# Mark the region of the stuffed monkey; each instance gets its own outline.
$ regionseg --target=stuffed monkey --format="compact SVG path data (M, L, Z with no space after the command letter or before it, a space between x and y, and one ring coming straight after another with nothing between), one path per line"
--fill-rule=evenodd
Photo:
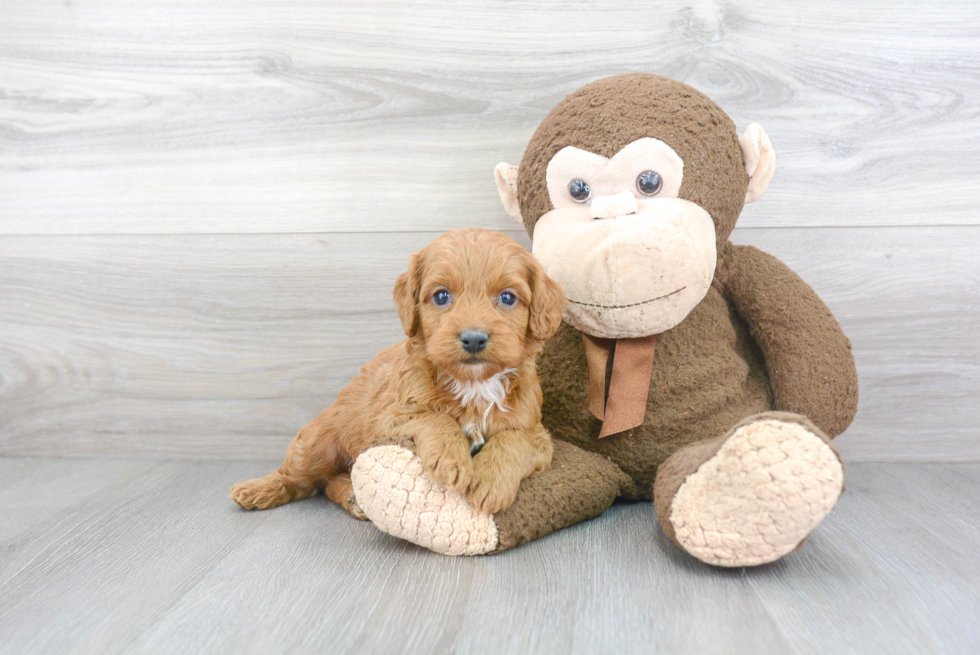
M525 480L513 506L493 516L477 514L460 495L429 482L407 441L372 448L355 461L352 473L358 503L379 528L445 554L495 553L601 513L618 498L650 501L664 532L681 548L705 564L732 567L769 563L797 549L835 504L843 489L843 463L830 441L849 426L857 407L857 376L849 342L830 311L809 286L777 259L753 247L732 245L728 239L744 204L762 196L774 172L775 154L763 129L753 123L740 138L731 119L708 97L679 82L648 74L627 74L592 82L562 100L535 131L519 167L501 163L494 171L503 205L531 234L533 253L565 290L567 304L559 333L546 345L538 363L544 396L543 422L556 439L552 468Z

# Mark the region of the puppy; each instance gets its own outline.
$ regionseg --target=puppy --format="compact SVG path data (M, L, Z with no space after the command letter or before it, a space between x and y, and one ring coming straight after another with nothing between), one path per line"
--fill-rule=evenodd
M333 403L294 437L281 468L264 477L236 484L229 495L245 509L267 509L307 496L319 489L357 518L366 519L355 502L349 471L360 453L386 437L412 437L421 462L435 481L463 492L481 512L496 513L512 504L522 479L549 467L553 452L550 436L541 423L542 394L536 372L535 356L560 324L564 300L562 289L526 250L507 236L487 230L469 229L448 232L411 257L409 270L398 278L393 295L407 339L386 349L365 366Z

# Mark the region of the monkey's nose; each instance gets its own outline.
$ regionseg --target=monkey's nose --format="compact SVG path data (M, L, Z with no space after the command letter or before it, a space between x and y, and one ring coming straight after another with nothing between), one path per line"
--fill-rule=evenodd
M592 199L591 206L592 217L596 219L611 218L636 213L638 209L638 204L634 195L628 191L624 191L613 195L598 196Z
M468 329L463 331L459 335L459 339L462 344L464 349L469 352L475 354L484 350L489 339L488 333L482 330Z

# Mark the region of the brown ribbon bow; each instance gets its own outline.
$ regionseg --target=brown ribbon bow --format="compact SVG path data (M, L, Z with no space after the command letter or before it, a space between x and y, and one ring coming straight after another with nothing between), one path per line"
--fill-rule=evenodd
M622 339L606 339L592 337L583 333L583 343L586 356L589 379L588 408L591 413L603 422L599 437L601 438L637 427L643 423L647 403L657 335L638 338ZM612 352L613 361L609 384L608 397L606 393L606 371L609 357Z

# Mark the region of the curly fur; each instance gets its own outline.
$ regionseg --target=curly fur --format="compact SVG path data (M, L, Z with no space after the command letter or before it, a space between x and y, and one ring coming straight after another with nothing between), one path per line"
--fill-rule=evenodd
M472 229L448 232L411 258L409 270L397 280L393 296L404 329L409 338L382 351L339 395L335 402L296 435L280 468L267 476L234 485L230 496L245 509L266 509L307 496L319 488L359 519L363 517L353 496L349 469L362 451L392 436L413 438L424 467L436 482L460 490L479 510L494 514L512 503L521 480L549 466L553 451L549 433L541 426L541 394L534 358L560 324L564 293L525 249L504 234ZM460 341L461 330L482 329L490 336L485 349L476 354L465 351ZM478 425L484 445L474 457L470 454L471 438L461 426ZM454 300L444 306L434 304L434 292L447 289ZM504 306L497 300L504 289L518 297L514 306Z

